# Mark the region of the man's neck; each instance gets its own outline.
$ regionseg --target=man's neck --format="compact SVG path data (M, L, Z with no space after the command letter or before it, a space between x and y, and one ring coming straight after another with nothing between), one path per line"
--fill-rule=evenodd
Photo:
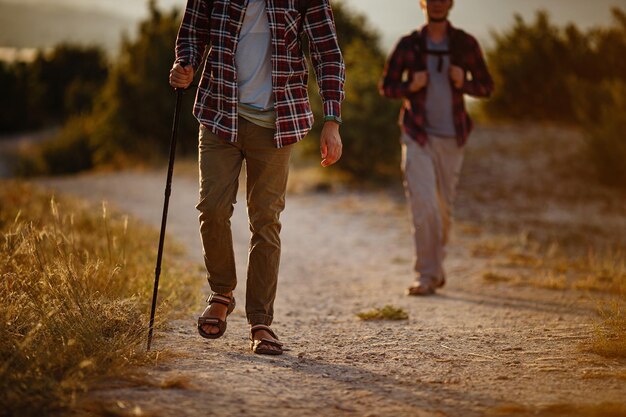
M446 21L440 22L436 22L430 21L427 25L427 31L428 37L432 42L438 43L444 40L447 36L448 22Z

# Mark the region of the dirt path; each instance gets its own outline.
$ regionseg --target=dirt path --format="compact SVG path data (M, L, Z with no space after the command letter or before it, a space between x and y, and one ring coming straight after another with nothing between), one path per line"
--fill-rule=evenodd
M438 296L422 299L404 297L403 290L410 283L412 246L402 199L397 193L337 193L289 195L283 218L283 252L274 328L290 349L283 357L269 358L252 355L248 350L246 321L240 306L229 319L228 333L214 343L200 338L195 331L195 316L171 323L169 330L158 329L154 347L179 353L173 360L146 371L155 381L165 381L169 389L142 386L111 389L95 394L123 414L139 407L146 416L236 416L257 415L290 416L484 416L500 411L523 416L548 405L596 405L604 402L623 403L626 393L623 378L592 376L625 371L626 364L581 352L579 343L591 334L595 303L575 293L485 283L482 277L487 261L472 256L470 249L477 239L476 232L458 226L447 261L449 284ZM116 173L47 180L45 185L95 201L107 200L117 207L157 227L160 223L164 173ZM193 260L201 263L195 204L198 184L190 178L177 177L174 185L168 227L168 234L184 244ZM241 197L232 222L240 283L235 296L243 301L248 232L243 201ZM406 309L411 319L399 322L361 322L354 314L388 304ZM204 295L198 294L198 312Z

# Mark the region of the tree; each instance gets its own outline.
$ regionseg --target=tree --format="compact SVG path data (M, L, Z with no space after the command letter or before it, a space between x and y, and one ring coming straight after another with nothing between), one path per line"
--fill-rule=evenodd
M562 28L552 24L546 12L538 12L533 23L527 23L518 15L512 28L501 33L494 33L495 46L487 54L489 64L498 88L491 100L483 103L487 114L495 118L519 120L535 120L575 123L579 121L576 105L577 85L589 83L597 83L603 80L618 79L626 80L626 13L617 8L613 10L616 25L605 28L598 28L583 32L572 24Z
M108 73L108 64L103 50L98 47L84 47L75 45L61 44L54 48L53 52L47 53L40 51L31 66L32 78L38 101L38 105L44 115L44 121L53 123L64 120L73 115L90 111L92 106L93 100L106 80Z
M113 69L94 113L97 127L92 140L97 153L95 162L106 162L117 157L120 152L142 157L160 156L167 152L175 97L173 89L168 85L168 73L174 59L174 45L180 20L179 12L175 10L165 14L157 8L155 1L149 1L149 17L140 24L138 36L135 40L124 38L120 57ZM192 95L188 94L185 98L184 107L181 113L180 138L182 152L195 148L197 132L197 123L191 114Z
M9 64L1 61L0 66L0 93L0 131L6 133L29 128L37 125L32 109L32 95L28 94L29 89L28 84L28 68L26 64L22 63L17 63Z
M70 116L91 111L94 99L98 94L107 77L108 65L103 50L97 47L84 47L75 45L61 44L49 52L39 51L33 62L7 64L3 62L0 66L0 85L3 93L0 99L0 129L7 131L31 129L63 123Z
M527 24L520 15L515 15L515 23L512 29L500 34L494 34L495 47L486 54L497 88L491 100L484 104L488 114L500 118L525 119L572 120L573 116L570 93L567 84L567 75L570 71L572 60L571 52L568 48L568 42L562 30L552 25L546 12L538 12L534 24Z

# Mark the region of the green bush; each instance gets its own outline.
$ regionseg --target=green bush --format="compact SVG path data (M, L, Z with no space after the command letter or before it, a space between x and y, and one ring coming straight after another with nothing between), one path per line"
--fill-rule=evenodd
M43 144L34 152L24 156L20 162L20 173L29 175L71 173L102 165L119 166L134 161L147 162L166 154L169 148L170 132L175 99L174 90L168 85L168 73L174 58L174 44L180 20L179 13L174 10L165 14L158 10L154 1L149 2L150 13L147 19L140 23L139 33L136 39L123 38L120 56L110 70L104 86L78 78L67 76L51 90L46 99L46 107L67 108L74 116L68 119L56 139ZM184 100L179 131L179 151L195 151L197 142L197 122L191 114L193 94L186 94ZM34 65L33 74L54 74L80 60L70 58L75 55L60 47L52 64L40 58ZM91 73L97 69L92 66ZM47 79L42 75L37 78Z
M94 167L93 156L94 152L89 141L93 134L91 119L85 116L78 116L69 120L58 135L52 140L44 142L37 146L21 151L18 155L18 161L16 169L18 175L25 177L40 175L53 175L80 172Z
M567 84L568 77L578 66L575 61L587 59L588 39L582 39L578 30L572 26L566 31L553 25L546 12L538 12L534 23L528 24L517 14L513 28L503 33L494 33L495 46L487 52L487 59L497 87L491 100L484 102L486 113L495 118L523 120L544 120L573 121L574 111L571 105L571 96ZM569 48L572 43L583 43L580 48Z
M6 133L40 126L38 120L32 104L33 99L33 95L29 93L29 68L27 64L21 63L8 64L4 62L0 62L0 91L3 91L0 95L0 131Z
M168 13L161 12L153 0L149 4L149 17L140 23L138 37L133 40L125 38L122 44L122 52L108 79L102 94L99 98L93 116L98 127L92 140L96 154L94 158L97 163L107 163L119 157L120 152L144 160L147 156L166 155L169 149L170 135L175 99L174 90L169 86L168 79L169 70L174 60L174 51L175 41L181 17L179 11L173 10ZM184 96L179 128L179 150L183 153L196 150L197 142L198 123L191 113L194 95L190 93Z
M598 83L603 80L620 79L626 81L626 13L617 7L613 11L614 25L582 31L572 24L562 28L552 24L546 12L538 12L534 22L528 23L518 15L512 28L501 33L494 33L495 46L486 54L497 86L494 96L483 104L486 114L497 119L553 121L571 123L579 122L575 104L577 92L572 80L583 85L590 82Z
M377 87L386 58L380 46L378 33L370 29L364 16L355 13L339 2L333 5L339 41L347 67L346 98L342 107L343 124L341 130L343 145L343 155L336 167L348 174L357 181L368 180L386 180L400 175L399 163L400 157L399 130L397 121L400 103L391 101L380 96ZM310 136L304 143L305 153L314 158L319 158L319 142L312 138L318 138L323 124L323 113L314 77L310 77L309 91L317 123Z
M47 174L51 174L74 173L89 169L94 166L92 156L93 153L90 144L90 136L93 132L90 128L90 120L86 117L79 116L70 120L66 125L55 141L44 144L41 150L42 156L47 165Z
M540 11L532 24L526 23L519 15L513 28L502 33L494 34L495 47L488 52L489 64L498 86L492 100L485 102L483 108L488 116L497 119L558 122L578 125L585 131L586 145L581 151L580 157L594 167L600 180L611 185L626 185L626 143L623 139L623 133L626 129L626 27L626 12L616 7L613 11L614 23L609 26L589 29L585 33L572 24L563 28L553 25L546 13Z
M599 178L603 182L610 185L626 187L626 140L624 140L624 132L626 132L626 81L607 81L599 85L589 84L584 88L579 85L575 88L578 94L578 114L585 132L586 141L583 155L592 163Z
M385 59L379 52L368 47L362 40L357 38L348 44L343 50L347 66L351 70L346 86L347 99L343 110L346 126L342 133L345 142L344 157L338 166L360 179L386 179L397 176L400 172L399 165L400 158L399 129L397 124L400 103L391 101L378 94L377 85Z
M92 108L94 100L106 80L108 72L108 64L103 50L98 47L85 47L76 45L60 44L50 52L40 51L32 63L0 63L0 89L3 93L0 97L0 130L6 132L31 129L62 123L73 115L89 112Z
M108 64L103 50L98 47L89 47L61 44L56 47L49 53L40 52L31 66L32 78L35 84L34 88L39 89L37 106L41 109L44 118L47 123L62 121L73 115L90 111L93 103L93 98L107 79L108 71Z

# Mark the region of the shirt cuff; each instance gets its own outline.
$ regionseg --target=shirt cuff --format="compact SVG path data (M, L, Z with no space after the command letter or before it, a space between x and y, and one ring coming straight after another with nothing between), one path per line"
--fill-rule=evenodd
M325 116L324 120L325 122L332 121L340 125L344 122L342 120L340 117L334 116Z
M191 65L195 72L196 67L196 63L194 63L192 58L188 56L182 56L177 58L176 57L175 63L179 64L183 63L186 65L184 66Z
M410 91L410 81L405 81L401 83L399 91L400 91L400 97L408 97L411 95L415 94L414 92Z
M324 114L325 118L330 117L334 117L340 119L341 117L341 104L339 101L329 100L324 102Z

